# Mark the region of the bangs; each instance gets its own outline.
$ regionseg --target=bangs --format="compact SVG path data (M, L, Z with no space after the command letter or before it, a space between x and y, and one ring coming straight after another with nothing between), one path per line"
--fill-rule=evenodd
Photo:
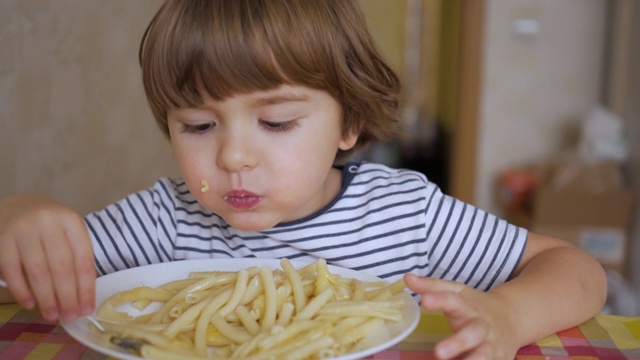
M209 0L189 1L180 0L166 2L146 30L140 49L140 61L143 72L143 79L149 102L157 119L166 119L166 112L172 108L195 107L203 103L200 91L205 90L214 100L222 100L236 94L272 89L284 84L300 84L324 90L331 89L326 80L327 64L331 64L331 51L317 37L327 37L326 32L318 31L326 25L314 24L314 20L302 18L310 11L302 11L301 6L313 7L314 1L243 0L225 1L213 1Z

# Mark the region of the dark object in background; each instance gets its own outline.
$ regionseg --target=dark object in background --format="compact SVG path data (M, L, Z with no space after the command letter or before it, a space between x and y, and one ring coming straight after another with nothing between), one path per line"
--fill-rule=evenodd
M449 181L449 167L450 153L449 138L443 130L441 125L433 121L427 130L410 132L406 131L404 135L387 142L380 142L372 144L360 153L354 155L350 160L357 161L369 161L384 164L394 168L404 168L414 170L423 174L432 182L439 186L443 193L447 194Z
M450 158L449 141L448 137L442 128L442 125L434 121L433 124L432 135L425 139L412 141L406 141L396 140L398 145L399 153L398 166L417 171L426 175L428 179L439 186L443 193L448 194L449 174L449 162Z

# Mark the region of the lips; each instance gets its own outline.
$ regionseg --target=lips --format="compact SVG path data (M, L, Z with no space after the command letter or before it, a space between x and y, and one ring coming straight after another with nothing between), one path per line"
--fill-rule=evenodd
M240 209L249 209L257 205L263 198L260 196L245 190L232 190L227 193L223 198L226 202L235 208Z

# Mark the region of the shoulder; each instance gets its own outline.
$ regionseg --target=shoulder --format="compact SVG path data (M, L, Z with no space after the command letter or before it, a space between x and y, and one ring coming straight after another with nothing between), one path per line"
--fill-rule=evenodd
M383 164L366 162L351 162L345 164L343 172L353 174L355 180L361 183L366 182L376 181L380 182L396 180L411 180L421 182L425 184L429 182L425 175L416 171L402 168L393 168Z
M413 170L398 168L392 168L383 164L363 162L361 163L345 163L344 174L351 173L352 179L349 185L352 189L372 189L389 190L394 189L399 190L403 189L406 191L412 189L416 191L425 190L434 191L439 190L435 184L429 181L425 175Z
M336 207L357 208L364 209L371 206L383 208L396 208L401 207L406 210L414 209L416 213L420 213L419 209L423 209L432 201L441 197L442 193L436 185L428 181L424 175L412 170L392 168L381 164L365 162L361 163L348 163L343 166L343 178L346 183L346 188Z

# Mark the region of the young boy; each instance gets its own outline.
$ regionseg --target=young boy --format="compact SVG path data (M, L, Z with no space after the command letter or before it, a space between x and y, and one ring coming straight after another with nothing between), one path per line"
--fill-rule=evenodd
M421 174L370 163L335 164L352 150L370 141L388 138L397 126L398 79L375 49L355 0L169 0L154 17L145 34L139 53L145 90L156 121L169 138L182 172L182 179L161 179L150 189L133 194L99 212L82 217L73 210L50 199L34 195L17 195L0 201L0 271L10 288L0 294L6 302L14 299L27 308L39 306L44 318L71 321L93 310L95 269L101 274L150 263L209 257L270 257L312 261L321 256L331 263L393 280L403 277L410 290L418 294L424 308L444 311L456 333L436 346L436 355L445 360L467 353L470 358L511 359L520 347L556 331L579 324L597 313L604 303L606 283L602 267L584 252L563 242L529 232L445 195Z

